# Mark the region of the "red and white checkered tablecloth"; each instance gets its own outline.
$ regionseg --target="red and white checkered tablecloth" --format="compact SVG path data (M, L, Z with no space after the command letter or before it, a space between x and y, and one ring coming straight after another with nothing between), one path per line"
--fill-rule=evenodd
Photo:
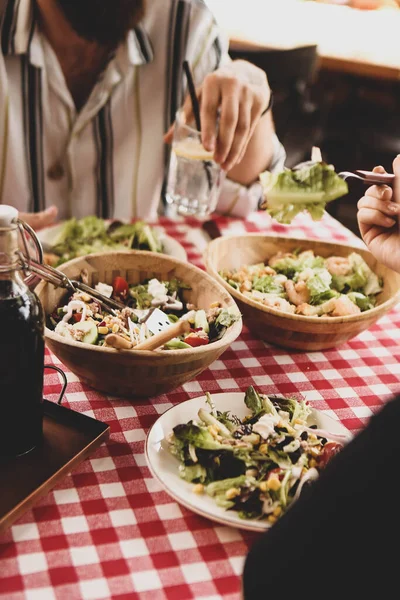
M226 353L195 380L171 393L139 403L104 396L90 389L68 372L67 406L111 424L111 438L0 538L0 598L10 600L129 600L238 599L243 561L255 535L221 526L194 514L174 502L151 476L144 458L144 443L147 431L161 413L173 405L207 391L244 391L251 383L265 393L300 393L316 407L339 419L352 431L360 429L391 395L400 390L400 310L399 306L371 328L346 345L333 350L312 353L290 352L267 345L257 339L244 327L242 334ZM223 218L216 219L224 234L259 231L361 244L360 240L328 215L320 222L315 223L301 215L290 228L271 223L266 215L259 213L247 222ZM207 242L195 221L170 222L164 219L160 224L185 247L191 262L201 266L201 252ZM55 401L61 388L60 376L48 373L45 377L45 397ZM47 362L58 362L55 357L47 356Z

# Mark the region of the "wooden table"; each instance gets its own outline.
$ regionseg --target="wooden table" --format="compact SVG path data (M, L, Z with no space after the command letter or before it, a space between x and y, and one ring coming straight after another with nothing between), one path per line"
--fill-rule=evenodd
M388 8L374 11L358 10L343 6L337 6L302 0L245 0L205 0L217 18L221 28L229 36L231 48L286 49L304 45L317 44L320 58L320 65L323 69L393 81L400 81L400 10Z

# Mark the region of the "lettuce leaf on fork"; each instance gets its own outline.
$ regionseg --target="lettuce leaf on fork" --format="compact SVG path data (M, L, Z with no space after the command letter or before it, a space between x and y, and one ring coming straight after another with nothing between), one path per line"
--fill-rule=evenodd
M285 168L282 172L278 173L265 172L260 175L260 181L263 189L264 201L264 206L271 217L283 224L289 224L299 212L308 211L314 220L320 220L323 216L326 204L348 193L348 184L338 176L333 166L323 162L318 149L313 149L312 160L298 165L292 169Z

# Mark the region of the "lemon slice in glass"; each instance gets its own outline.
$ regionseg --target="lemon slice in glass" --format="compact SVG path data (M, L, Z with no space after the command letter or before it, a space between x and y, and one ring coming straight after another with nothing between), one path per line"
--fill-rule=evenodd
M209 161L213 159L213 153L205 150L203 146L200 141L193 138L188 138L178 142L173 146L173 150L175 154L179 157L186 158L192 160Z

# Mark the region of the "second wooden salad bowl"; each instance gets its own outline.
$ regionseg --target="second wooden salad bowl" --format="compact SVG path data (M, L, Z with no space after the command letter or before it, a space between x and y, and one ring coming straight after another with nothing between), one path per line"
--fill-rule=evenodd
M321 241L280 236L268 236L257 234L246 234L242 235L217 238L208 245L204 257L207 270L235 299L242 314L244 323L259 337L265 341L281 347L306 351L316 351L336 347L348 341L369 328L392 308L400 299L400 275L379 263L369 251L352 246ZM225 269L233 269L264 262L278 252L292 252L299 249L304 250L313 250L315 254L325 257L334 256L346 257L353 251L359 253L374 272L383 279L383 290L377 298L377 305L373 308L355 315L340 317L311 317L283 312L263 305L247 297L231 286L221 277L220 272Z
M213 363L233 342L240 334L243 320L239 319L226 331L224 336L219 340L197 348L153 351L117 350L90 345L65 339L46 328L45 334L46 344L59 360L85 383L95 389L112 396L139 397L151 397L170 391L193 379ZM91 255L64 263L59 269L71 279L79 279L83 269L88 273L89 284L93 286L100 282L111 284L116 276L124 277L129 283L136 284L153 277L163 280L177 278L191 286L191 290L185 290L185 300L207 310L213 302L220 302L222 307L231 307L238 310L235 302L225 288L208 274L197 267L165 255L142 251L114 252ZM59 305L66 292L42 281L36 289L46 314L51 314Z

